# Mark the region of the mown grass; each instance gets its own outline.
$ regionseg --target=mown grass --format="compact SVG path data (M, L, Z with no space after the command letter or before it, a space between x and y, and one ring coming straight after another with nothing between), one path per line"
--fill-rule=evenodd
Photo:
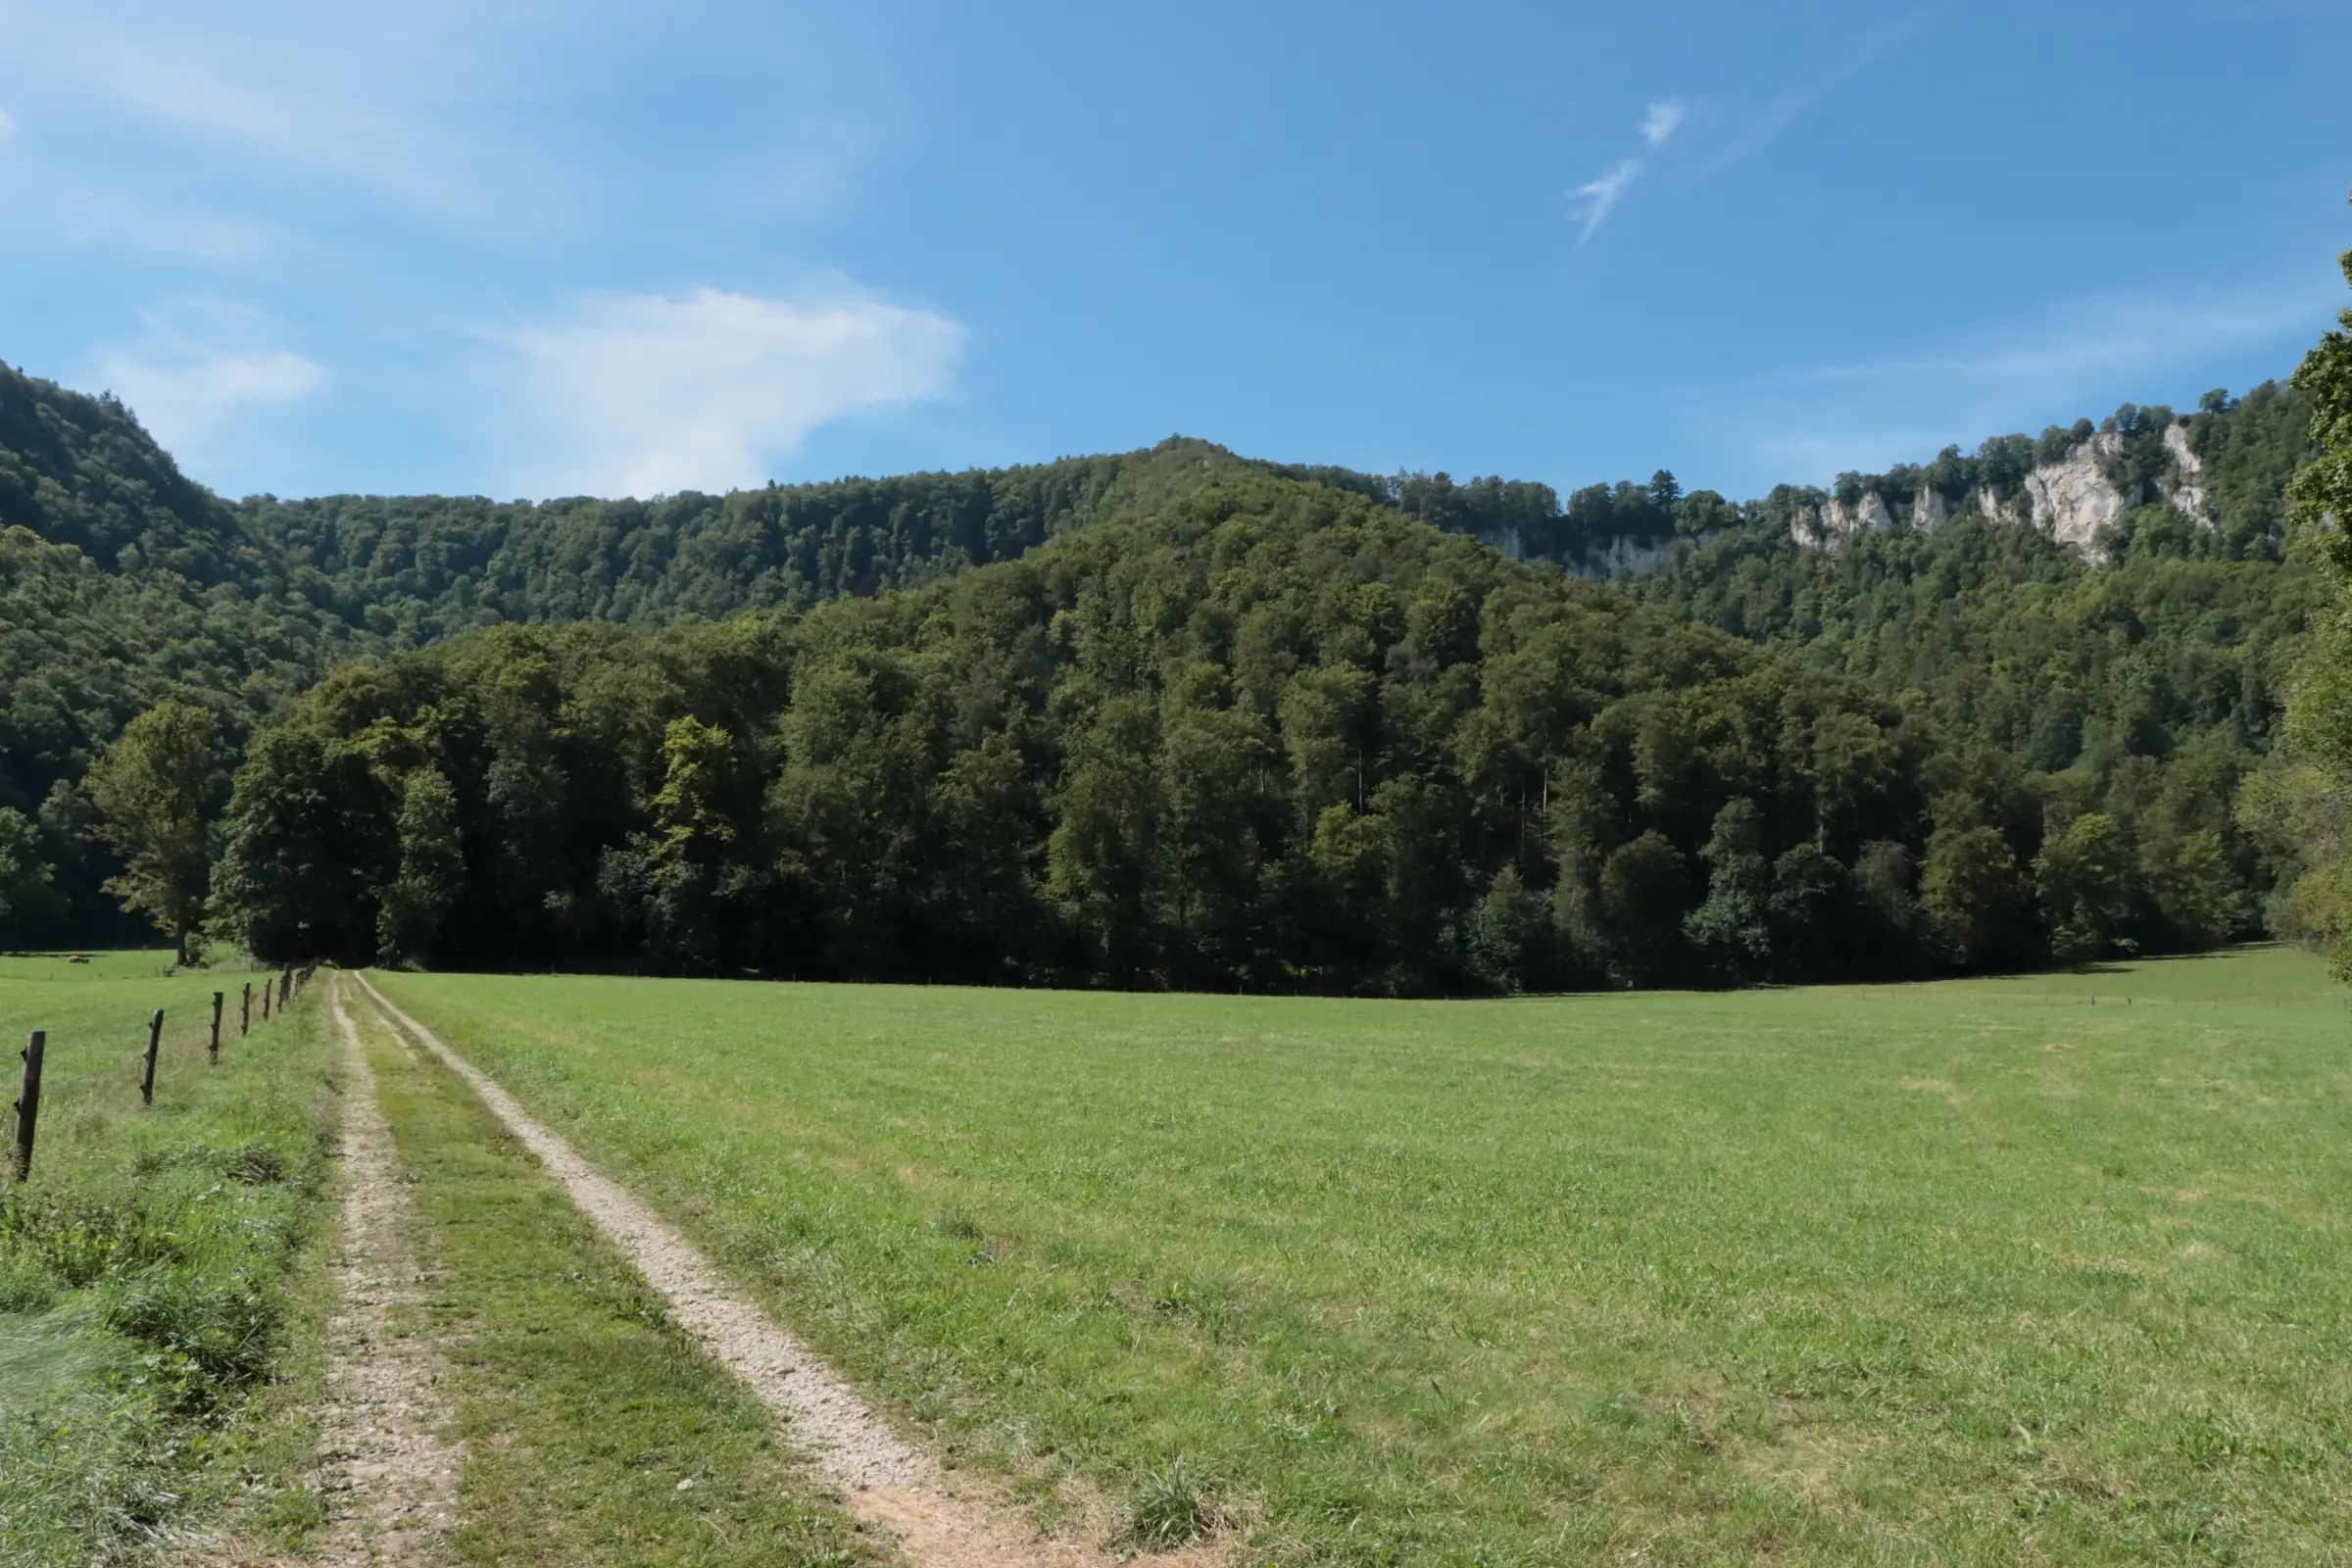
M612 1171L649 1195L850 1373L971 1458L1042 1484L1069 1475L1129 1500L1133 1533L1222 1517L1268 1562L1528 1564L1592 1559L2017 1562L2341 1561L2352 1551L2352 1284L2344 1242L2352 1192L2352 1018L2316 961L2264 950L2068 975L1917 986L1437 1004L396 974L381 983Z
M133 1552L235 1500L239 1526L294 1542L314 1511L303 1500L299 1475L308 1455L301 1400L281 1396L294 1325L318 1309L301 1283L326 1179L334 1095L322 1040L309 1004L238 1041L232 1004L220 1066L205 1064L212 990L237 991L245 972L171 973L168 954L110 954L85 966L51 958L0 958L1 1140L13 1133L19 1048L32 1027L49 1034L32 1179L12 1189L0 1174L0 1565L81 1563ZM153 1107L142 1107L137 1086L150 1010L167 1010Z
M428 1279L429 1301L413 1331L427 1333L451 1364L455 1429L466 1445L456 1553L463 1562L846 1568L889 1559L781 1444L766 1413L672 1321L660 1298L453 1074L404 1049L354 986L345 1001L362 1031L401 1159L413 1215L412 1240Z

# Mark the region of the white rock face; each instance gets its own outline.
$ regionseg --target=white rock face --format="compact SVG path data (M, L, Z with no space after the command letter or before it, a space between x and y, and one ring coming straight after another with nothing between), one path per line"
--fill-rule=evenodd
M2027 477L2026 486L2034 521L2061 542L2080 548L2088 547L2099 528L2112 521L2128 508L2127 498L2106 478L2101 462L2121 450L2125 439L2119 434L2104 431L2074 447L2066 458L2055 464L2036 466Z
M1682 540L1671 538L1645 543L1621 535L1611 538L1598 554L1588 553L1581 561L1569 563L1569 570L1597 582L1620 574L1648 575L1659 568ZM1703 544L1706 540L1702 537L1692 543Z
M1867 491L1851 507L1834 498L1823 507L1824 527L1837 538L1846 538L1865 530L1880 530L1893 526L1895 519L1885 499L1877 491Z
M2202 483L2202 462L2188 446L2186 425L2174 422L2164 432L2164 446L2173 463L2174 470L2168 485L2168 498L2173 506L2196 522L2210 525L2215 519L2210 515L2209 499Z
M2002 496L1989 485L1980 485L1973 498L1974 509L1989 519L2014 525L2025 525L2031 518L2018 498Z
M1975 510L1991 520L2017 525L2034 524L2080 550L2089 547L2098 530L2145 498L2126 495L2107 479L2103 465L2125 445L2122 434L2104 431L2074 447L2061 462L2036 466L2026 478L2022 496L2004 497L1985 484L1959 500L1928 488L1891 505L1874 490L1850 505L1832 499L1791 518L1791 535L1801 543L1833 548L1867 528L1885 528L1899 520L1931 530L1964 510ZM2210 498L2202 483L2203 465L2188 445L2186 425L2174 423L2162 435L2171 470L2156 481L2157 496L2199 523L2211 525Z
M2086 551L2099 530L2145 498L2125 496L2105 475L2104 463L2123 449L2125 436L2103 431L2075 446L2060 463L2038 465L2026 476L2022 494L2003 497L1986 484L1957 499L1924 486L1914 495L1891 501L1874 489L1849 504L1831 497L1816 507L1800 508L1790 518L1790 535L1800 544L1834 549L1865 530L1883 530L1904 522L1931 531L1964 511L1974 511L1998 523L2039 526L2059 541ZM2171 469L2156 481L2158 497L2200 524L2211 525L2210 498L2202 483L2203 464L2188 447L2186 425L2175 422L2162 435ZM1594 554L1567 564L1570 570L1596 581L1622 574L1645 575L1658 569L1681 540L1642 543L1621 535ZM1515 529L1479 536L1513 561L1523 558L1523 543ZM1689 542L1703 546L1709 535Z
M1938 527L1958 511L1941 492L1924 486L1912 501L1908 519L1917 527L1931 530Z

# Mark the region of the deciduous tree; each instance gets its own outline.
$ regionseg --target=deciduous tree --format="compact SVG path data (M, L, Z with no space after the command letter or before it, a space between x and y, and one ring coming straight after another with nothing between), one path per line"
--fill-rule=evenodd
M212 856L209 813L216 804L223 778L214 752L214 720L202 708L167 701L135 718L91 767L86 788L101 816L97 832L122 858L124 869L106 884L127 908L147 915L159 931L173 941L180 964L193 961L195 940L203 921Z

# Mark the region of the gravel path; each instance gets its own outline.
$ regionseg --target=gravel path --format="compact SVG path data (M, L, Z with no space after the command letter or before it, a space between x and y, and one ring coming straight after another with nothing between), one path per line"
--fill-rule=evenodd
M443 1562L457 1522L455 1498L463 1451L441 1435L449 1418L440 1363L423 1339L394 1332L393 1314L421 1300L420 1276L398 1235L405 1208L392 1138L357 1030L345 1009L339 979L331 993L330 1009L346 1051L343 1150L346 1186L339 1253L334 1273L339 1306L328 1327L327 1402L321 1420L334 1490L345 1504L317 1560L336 1568L382 1564L413 1568Z
M1016 1514L976 1494L958 1494L930 1457L893 1434L859 1396L797 1339L731 1288L692 1245L626 1190L596 1172L565 1141L537 1122L497 1085L358 976L381 1009L467 1084L511 1131L565 1187L573 1199L669 1302L672 1314L786 1426L789 1437L846 1491L856 1514L896 1534L906 1553L922 1568L1097 1568L1115 1559L1091 1545L1041 1537ZM1212 1554L1195 1550L1183 1559L1204 1563Z

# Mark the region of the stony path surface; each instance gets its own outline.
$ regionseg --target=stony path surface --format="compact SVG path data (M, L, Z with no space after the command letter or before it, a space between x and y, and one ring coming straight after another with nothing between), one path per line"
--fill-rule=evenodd
M893 1434L854 1390L830 1371L809 1348L729 1286L693 1245L627 1191L597 1172L564 1140L540 1124L493 1081L395 1005L362 976L357 979L389 1017L471 1087L514 1135L564 1185L571 1197L667 1300L673 1315L785 1425L786 1435L844 1489L856 1515L895 1533L907 1556L922 1568L1097 1568L1115 1559L1094 1545L1041 1537L1020 1516L970 1491L959 1494L930 1457ZM1205 1563L1212 1554L1194 1550L1184 1560Z
M405 1208L392 1136L338 977L329 1004L346 1054L343 1144L346 1186L339 1252L334 1273L339 1306L329 1325L323 1437L339 1515L317 1559L335 1568L421 1568L446 1561L449 1535L456 1529L456 1490L463 1452L442 1434L450 1416L442 1366L423 1339L394 1331L394 1314L421 1301L420 1277L399 1234Z

